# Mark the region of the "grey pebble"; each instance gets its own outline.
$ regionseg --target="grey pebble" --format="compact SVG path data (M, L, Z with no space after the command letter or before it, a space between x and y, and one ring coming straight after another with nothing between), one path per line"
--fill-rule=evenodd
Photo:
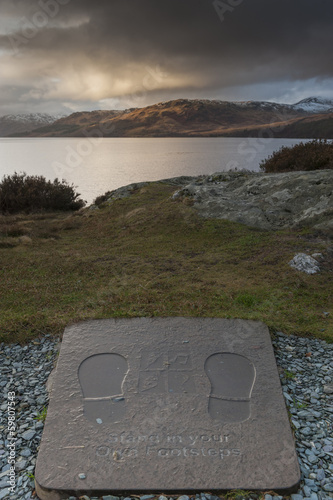
M311 488L309 486L305 485L303 488L304 493L306 497L311 497Z
M31 456L32 453L30 449L28 448L24 448L26 449L21 450L20 455L26 457L27 457Z
M35 434L35 430L30 429L30 430L24 432L21 436L24 440L29 441L33 439L36 433Z
M25 469L27 465L27 460L18 460L15 465L15 467L17 471L21 471Z
M312 433L311 428L307 426L307 427L302 428L300 431L302 434L307 435L311 435Z
M280 331L273 342L277 363L282 370L295 373L294 379L283 378L283 388L286 404L291 414L297 450L303 478L301 482L299 491L291 496L291 500L333 500L333 447L332 430L326 422L332 422L333 408L331 393L327 392L333 384L333 346L319 340L285 335ZM10 500L31 500L34 487L32 481L27 477L27 473L34 473L37 450L41 437L44 424L35 418L42 411L48 400L45 385L49 374L53 368L53 361L58 351L58 343L47 336L36 345L32 342L24 347L0 344L0 392L13 390L17 393L20 416L20 423L17 436L17 455L19 466L23 470L17 470L17 490ZM6 462L6 455L0 453L2 464L0 475L0 500L8 495L6 479L9 466ZM122 500L152 500L156 495L135 495ZM197 500L220 500L208 493L199 493L195 495ZM282 500L286 498L267 494L264 500ZM106 495L102 500L120 500L120 496ZM183 495L172 499L188 500L194 496ZM164 495L160 495L159 500L169 500ZM311 360L305 356L308 352L312 352ZM6 411L7 405L3 403L2 412ZM0 449L5 447L0 438ZM0 411L0 419L5 415ZM252 499L259 498L252 494Z
M8 488L7 488L0 490L0 500L4 499L8 494Z
M332 483L328 483L323 486L323 488L324 490L329 492L333 492L333 481Z
M317 463L319 459L318 458L318 457L313 454L310 454L308 457L308 461L312 464L313 464Z

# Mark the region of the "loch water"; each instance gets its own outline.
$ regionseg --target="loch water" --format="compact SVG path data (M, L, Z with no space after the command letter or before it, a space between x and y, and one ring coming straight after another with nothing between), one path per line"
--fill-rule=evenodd
M192 176L230 170L243 169L258 171L260 162L283 146L291 146L302 141L295 139L255 138L1 138L0 143L0 178L18 172L25 172L30 175L44 175L48 180L63 179L75 185L82 198L91 203L98 196L106 192L131 183L157 180L184 175Z

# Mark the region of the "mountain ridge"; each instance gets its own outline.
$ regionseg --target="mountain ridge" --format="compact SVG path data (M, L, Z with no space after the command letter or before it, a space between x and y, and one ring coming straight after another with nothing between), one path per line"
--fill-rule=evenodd
M19 114L8 114L0 116L0 137L4 137L8 136L12 134L30 132L38 127L50 125L65 115L60 114L38 113L21 113Z
M302 109L306 111L318 113L316 112L333 112L333 100L314 96L306 98L293 105L294 109Z
M310 138L318 136L325 138L333 138L333 100L316 97L309 97L295 104L282 104L266 101L230 101L199 99L179 99L166 101L140 108L131 108L124 110L101 110L77 112L40 127L18 134L27 137L87 137L91 136L108 137L192 137L243 136L257 134L278 133L280 137L289 137L288 133L295 137L300 133Z

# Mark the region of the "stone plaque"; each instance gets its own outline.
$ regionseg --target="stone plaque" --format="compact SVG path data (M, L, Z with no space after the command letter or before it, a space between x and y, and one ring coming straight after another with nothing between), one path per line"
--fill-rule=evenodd
M65 330L51 394L49 407L35 472L37 494L42 499L58 499L85 494L93 496L109 493L118 493L220 491L234 489L292 491L300 481L299 468L268 329L262 323L239 320L188 318L140 318L91 321L71 326Z

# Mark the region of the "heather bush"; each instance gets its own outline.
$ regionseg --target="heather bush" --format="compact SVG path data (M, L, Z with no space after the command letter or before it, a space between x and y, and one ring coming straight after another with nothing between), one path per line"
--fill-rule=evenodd
M40 211L74 211L81 208L86 204L83 200L79 198L79 194L75 192L75 187L68 184L65 180L60 181L56 179L52 182L47 180L42 176L29 176L25 173L15 173L13 175L4 176L0 184L0 212L5 214L23 212L28 213Z
M325 169L333 169L333 142L321 139L304 143L302 142L292 147L283 147L279 150L275 152L260 164L260 169L267 173L274 173L296 171L305 171Z

